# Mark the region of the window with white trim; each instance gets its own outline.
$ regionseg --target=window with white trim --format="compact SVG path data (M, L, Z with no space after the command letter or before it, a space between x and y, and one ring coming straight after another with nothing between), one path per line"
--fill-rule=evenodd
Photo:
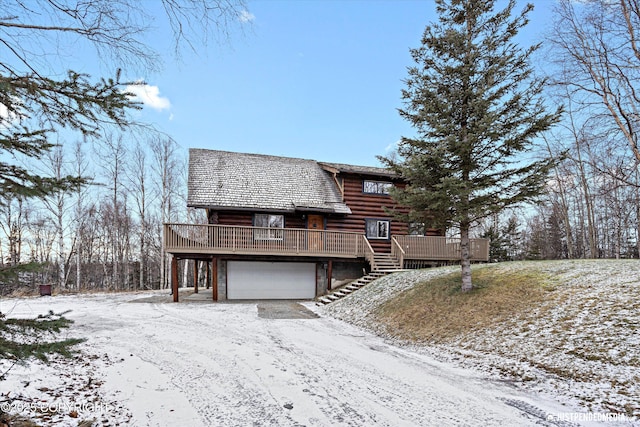
M366 237L369 239L373 239L388 240L390 237L390 221L382 219L366 219Z
M263 228L254 231L254 238L257 240L283 240L284 215L260 214L254 214L254 226Z
M380 181L365 180L363 183L363 193L370 194L389 195L389 189L394 185L390 182Z

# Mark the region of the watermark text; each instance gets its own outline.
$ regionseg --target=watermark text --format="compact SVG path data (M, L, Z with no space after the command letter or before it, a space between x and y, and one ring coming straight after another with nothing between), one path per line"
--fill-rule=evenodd
M40 401L36 402L32 401L11 400L13 401L4 401L0 402L0 411L6 413L22 413L27 412L50 413L69 413L73 412L82 413L106 413L116 409L115 405L103 402L68 402L62 401L44 402Z
M564 413L547 414L547 421L587 422L627 422L631 421L631 418L624 414L614 413L592 412L568 412Z

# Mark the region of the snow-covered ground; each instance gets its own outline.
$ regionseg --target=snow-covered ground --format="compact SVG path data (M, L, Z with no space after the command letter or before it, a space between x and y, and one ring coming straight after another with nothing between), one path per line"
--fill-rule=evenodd
M413 345L406 343L398 343L417 352L429 355L441 361L475 369L566 404L579 407L578 412L596 417L605 417L612 413L631 414L626 423L640 426L640 262L636 260L574 260L496 264L486 266L478 265L473 268L494 268L497 275L510 269L532 268L549 275L554 286L550 288L545 300L539 307L483 330L457 336L444 345ZM342 300L323 308L323 313L349 322L395 342L394 338L376 318L376 309L391 297L422 281L459 270L459 266L407 272L385 277Z
M7 409L20 410L45 425L77 425L83 421L95 419L95 425L168 426L373 426L482 426L566 425L589 424L565 421L581 410L570 405L562 405L548 397L494 380L481 371L456 367L453 363L438 361L429 355L396 346L360 328L325 315L311 303L304 303L306 309L320 311L318 318L281 319L258 315L276 309L280 315L287 307L270 306L257 302L235 303L186 302L170 303L167 293L148 292L133 294L111 294L10 299L0 300L0 311L15 317L32 317L49 311L73 310L67 316L76 322L64 335L88 338L79 348L82 354L71 360L57 358L48 364L36 362L26 367L14 367L0 384L1 399L16 398Z

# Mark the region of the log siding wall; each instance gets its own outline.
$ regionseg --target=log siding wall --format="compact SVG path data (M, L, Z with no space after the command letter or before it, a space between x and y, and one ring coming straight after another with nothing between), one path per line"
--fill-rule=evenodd
M325 215L326 230L366 233L366 219L386 219L390 221L390 235L401 235L409 233L407 224L400 221L391 214L385 211L385 208L401 210L406 213L406 209L399 208L391 197L387 195L363 193L363 184L364 180L384 181L384 179L373 177L366 177L354 174L343 174L341 177L344 190L344 202L352 211L352 215ZM220 211L210 217L210 223L215 224L239 226L253 226L253 218L254 212L240 211ZM295 214L284 214L285 220L285 228L307 228L307 217L301 213ZM387 253L391 251L391 240L371 239L370 243L374 251Z
M351 209L352 214L345 217L329 217L327 220L327 229L339 231L351 231L355 232L366 233L366 228L365 223L366 219L386 219L390 220L390 235L401 234L407 234L408 230L407 224L400 221L393 217L393 215L385 211L385 207L391 209L399 209L392 198L387 195L368 194L363 192L363 184L364 180L369 180L384 181L384 179L373 177L365 177L353 174L343 174L344 198L344 202ZM391 244L390 240L385 240L371 239L370 243L374 251L389 253L391 249Z
M223 225L242 226L249 227L254 226L253 221L254 213L245 211L221 211L217 213L217 224ZM307 227L306 220L300 215L284 214L285 228L294 228L303 229ZM215 223L210 221L211 225ZM279 213L272 213L276 215Z

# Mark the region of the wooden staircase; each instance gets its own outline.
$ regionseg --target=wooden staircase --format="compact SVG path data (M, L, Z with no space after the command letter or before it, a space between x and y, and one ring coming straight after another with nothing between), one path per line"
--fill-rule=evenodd
M390 254L378 253L374 253L372 265L372 271L366 275L344 286L332 291L328 294L318 298L316 304L320 306L325 305L338 300L352 293L374 281L393 272L403 271L402 267L397 259Z
M373 258L372 272L396 272L402 270L402 267L399 262L392 254L382 253L374 253Z

